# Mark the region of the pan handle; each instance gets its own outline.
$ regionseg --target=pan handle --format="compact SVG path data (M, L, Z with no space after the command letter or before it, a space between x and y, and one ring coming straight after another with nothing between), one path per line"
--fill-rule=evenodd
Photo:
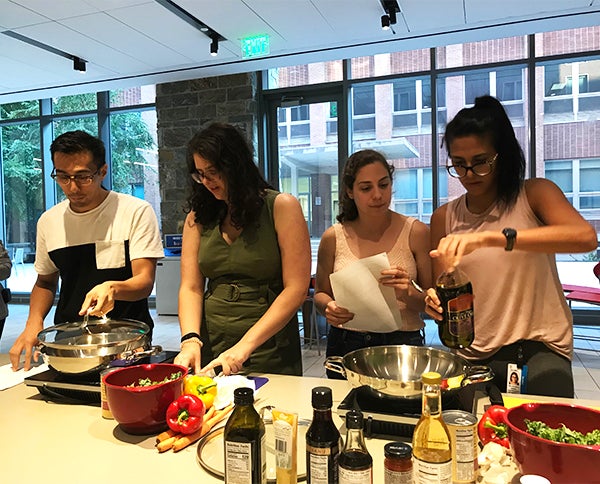
M473 365L475 366L470 366L465 369L465 376L461 383L462 388L463 387L472 383L478 383L490 381L494 378L494 374L492 370L489 366L481 365Z
M347 378L345 368L343 364L343 357L337 356L326 357L324 364L325 368L332 371L342 374L343 376Z
M164 351L160 345L156 345L147 350L140 351L134 350L124 352L119 355L119 359L121 359L129 363L134 362L146 356L150 356L158 354Z

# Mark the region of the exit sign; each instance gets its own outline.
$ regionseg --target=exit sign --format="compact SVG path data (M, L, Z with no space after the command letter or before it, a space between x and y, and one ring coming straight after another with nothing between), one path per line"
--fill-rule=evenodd
M242 58L245 59L269 55L270 51L270 40L268 34L264 34L255 36L243 38L241 42Z

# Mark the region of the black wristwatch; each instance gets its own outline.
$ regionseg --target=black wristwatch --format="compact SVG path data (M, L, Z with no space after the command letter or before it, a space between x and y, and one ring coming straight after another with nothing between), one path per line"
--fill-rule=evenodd
M503 228L502 232L506 239L506 242L505 251L512 251L517 236L517 232L515 229L511 228Z

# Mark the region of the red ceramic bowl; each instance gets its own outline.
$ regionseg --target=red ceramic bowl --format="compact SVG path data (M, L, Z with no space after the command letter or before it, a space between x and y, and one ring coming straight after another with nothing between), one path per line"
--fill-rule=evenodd
M103 379L105 386L108 406L115 419L126 433L139 435L157 433L167 429L166 410L170 403L183 394L183 380L188 371L184 366L166 363L157 363L131 366L118 369L105 375ZM177 372L181 372L181 376L174 380L157 385L128 387L133 383L137 384L140 379L148 378L152 381L161 381Z
M573 405L554 403L528 403L507 410L506 419L510 443L514 458L522 474L535 474L543 476L550 480L552 484L569 483L585 484L600 483L600 446L587 446L554 442L534 436L526 432L525 418L532 421L541 421L554 428L563 424L571 429L584 433L600 428L600 412L589 408Z

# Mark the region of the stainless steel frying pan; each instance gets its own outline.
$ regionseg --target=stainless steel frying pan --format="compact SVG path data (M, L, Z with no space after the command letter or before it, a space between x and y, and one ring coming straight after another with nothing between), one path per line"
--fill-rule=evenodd
M149 333L150 329L146 323L132 320L121 320L101 319L97 321L63 323L45 329L38 334L38 349L43 355L49 366L62 373L73 374L82 374L96 372L106 368L117 360L123 360L124 364L130 364L147 355L162 351L160 347L150 348Z
M368 387L377 396L405 398L421 398L422 386L421 377L424 372L434 371L442 375L442 392L457 390L466 385L472 383L491 380L493 376L491 369L485 366L470 366L467 360L450 352L434 348L405 345L388 345L364 348L349 353L342 357L328 357L325 362L326 369L342 374L355 387Z

